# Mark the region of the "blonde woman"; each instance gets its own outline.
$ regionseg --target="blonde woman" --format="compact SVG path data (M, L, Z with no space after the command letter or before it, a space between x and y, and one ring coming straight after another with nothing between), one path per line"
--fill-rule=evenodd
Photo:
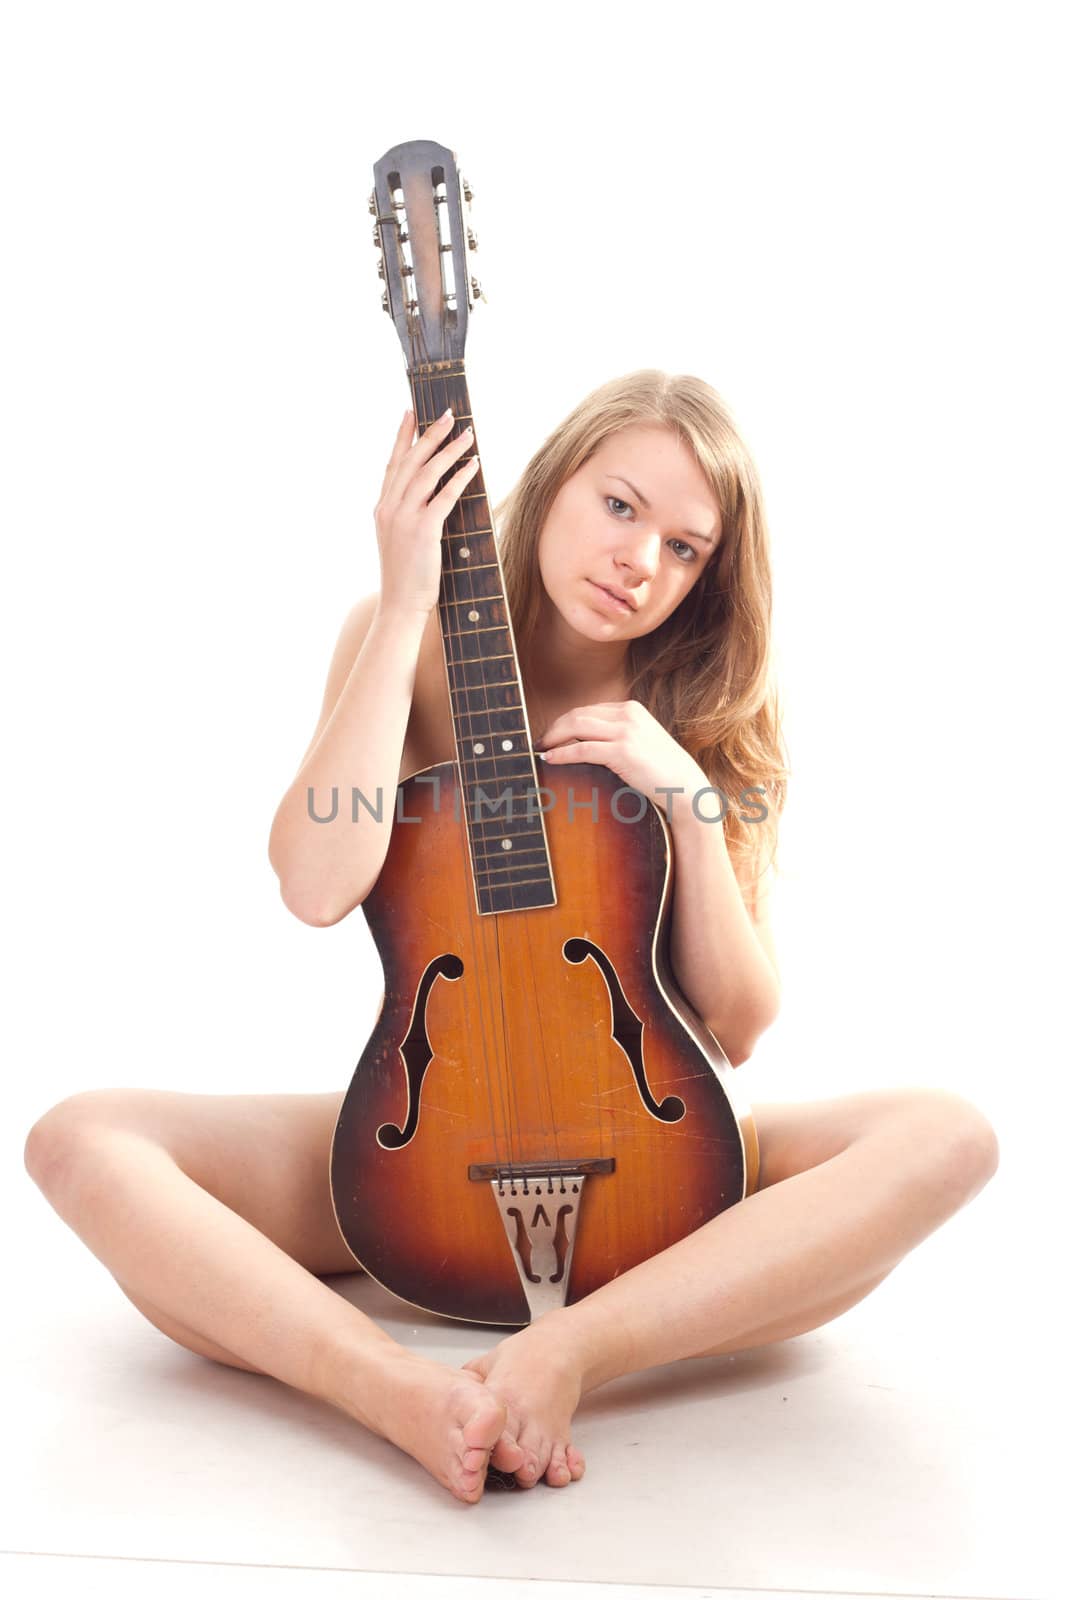
M330 1144L343 1094L214 1095L109 1088L77 1094L45 1112L28 1135L26 1166L52 1205L108 1268L132 1303L164 1334L202 1357L271 1377L322 1398L409 1453L461 1501L479 1500L490 1463L526 1485L566 1486L586 1470L571 1423L583 1394L627 1372L791 1338L835 1318L869 1293L909 1251L980 1191L998 1166L997 1137L982 1112L959 1095L928 1086L751 1107L761 1147L758 1190L658 1255L452 1369L403 1348L321 1280L357 1269L336 1225L329 1184ZM768 881L786 784L771 671L771 573L757 469L720 397L700 379L640 370L592 392L542 444L495 518L532 733L548 763L599 762L663 808L667 789L676 868L670 954L675 979L738 1067L779 1011L779 974L768 919ZM287 908L311 925L332 925L358 907L376 880L388 847L398 782L455 754L437 614L442 524L476 469L470 438L445 414L419 437L410 412L400 425L375 512L381 584L348 614L334 652L317 727L273 822L269 852ZM358 830L313 826L308 817L308 789L326 793L341 780L384 798L380 824L364 811ZM687 802L710 783L722 791L721 820ZM744 790L761 791L767 817L754 826Z

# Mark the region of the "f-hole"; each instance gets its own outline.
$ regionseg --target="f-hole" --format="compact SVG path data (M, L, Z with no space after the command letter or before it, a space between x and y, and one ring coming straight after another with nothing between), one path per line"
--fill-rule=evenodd
M408 1096L408 1116L402 1129L394 1123L382 1124L377 1131L378 1142L385 1149L395 1150L407 1145L413 1137L418 1123L422 1083L434 1054L426 1029L425 1014L429 993L439 973L448 980L458 979L464 971L463 961L455 954L445 954L437 958L424 969L417 993L407 1034L398 1049L404 1061Z
M611 998L613 1038L628 1059L638 1091L647 1110L657 1119L667 1123L678 1122L685 1114L685 1102L676 1095L669 1095L657 1103L650 1089L645 1071L641 1042L644 1025L629 1005L615 970L604 952L591 941L581 938L571 938L563 945L563 955L571 964L578 964L588 958L592 959L600 969Z

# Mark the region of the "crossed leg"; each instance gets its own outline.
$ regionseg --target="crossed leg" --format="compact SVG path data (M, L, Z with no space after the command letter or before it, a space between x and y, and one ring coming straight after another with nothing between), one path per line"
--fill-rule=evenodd
M505 1410L476 1377L408 1351L321 1280L354 1269L333 1215L328 1178L330 1142L341 1095L206 1095L115 1088L76 1095L50 1109L31 1129L25 1152L26 1167L56 1211L107 1267L134 1304L162 1331L198 1354L275 1378L338 1407L412 1456L458 1499L473 1503L482 1495L490 1449L511 1457L507 1471L526 1457L505 1435Z
M64 1102L35 1126L27 1145L27 1165L58 1211L109 1267L127 1296L162 1331L199 1354L318 1393L413 1453L462 1499L478 1498L488 1446L497 1438L492 1461L507 1471L525 1454L517 1481L561 1486L582 1471L581 1455L570 1444L570 1419L582 1394L615 1376L672 1360L722 1353L795 1336L838 1316L872 1289L906 1253L977 1193L997 1167L997 1138L982 1113L959 1095L915 1088L753 1108L762 1153L759 1190L661 1254L467 1364L486 1392L446 1397L464 1412L451 1465L437 1467L383 1419L367 1419L358 1397L381 1393L378 1370L393 1341L317 1279L355 1269L336 1227L323 1172L338 1096L201 1096L102 1090ZM405 1367L401 1389L431 1378ZM357 1375L374 1366L376 1381L357 1383Z
M954 1093L924 1087L863 1092L815 1102L763 1104L753 1109L760 1145L759 1195L787 1181L789 1233L800 1250L828 1220L841 1249L821 1284L815 1279L816 1300L801 1288L799 1271L782 1284L788 1298L767 1304L772 1319L693 1353L693 1359L785 1340L824 1325L855 1305L883 1281L905 1254L977 1193L997 1169L998 1145L994 1130L977 1107ZM857 1222L874 1202L883 1222L874 1235L862 1236ZM837 1217L819 1218L820 1205L831 1198L838 1209ZM864 1273L862 1261L878 1261L877 1271ZM791 1180L817 1173L807 1185L799 1186ZM856 1149L868 1140L849 1163L840 1159Z
M508 1406L509 1430L543 1462L557 1463L570 1442L570 1418L582 1395L621 1375L672 1361L717 1355L793 1337L830 1321L866 1296L910 1250L977 1194L997 1168L997 1136L982 1113L960 1095L938 1089L908 1088L855 1094L811 1103L770 1104L752 1108L762 1151L758 1190L663 1252L614 1279L576 1304L546 1315L468 1364ZM520 1470L519 1483L537 1481Z

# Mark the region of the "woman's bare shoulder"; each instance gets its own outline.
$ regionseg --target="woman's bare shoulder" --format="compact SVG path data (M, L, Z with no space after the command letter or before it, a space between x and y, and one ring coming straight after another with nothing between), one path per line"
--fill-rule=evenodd
M376 592L358 599L345 616L335 643L324 690L318 720L300 763L302 765L313 748L330 717L369 630L377 607L378 596Z
M314 746L331 715L352 669L366 641L378 609L379 594L377 590L357 599L344 617L334 647L325 685L319 717L303 760ZM426 702L433 694L433 668L435 660L440 661L441 649L437 616L434 611L422 636L416 670L409 735L413 726L433 725Z
M451 724L438 610L434 608L429 614L421 638L416 664L412 697L399 770L400 781L425 767L453 759L453 746L448 736ZM378 606L379 591L357 600L342 625L330 677L336 678L334 700L338 697L350 671L367 637Z

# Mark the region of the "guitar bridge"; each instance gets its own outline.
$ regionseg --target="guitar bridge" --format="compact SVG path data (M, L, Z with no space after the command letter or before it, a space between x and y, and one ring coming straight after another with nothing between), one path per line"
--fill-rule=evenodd
M537 1165L476 1165L469 1168L470 1179L490 1179L532 1320L565 1304L577 1227L578 1212L585 1178L591 1173L605 1173L614 1171L614 1157L572 1162L550 1162Z

